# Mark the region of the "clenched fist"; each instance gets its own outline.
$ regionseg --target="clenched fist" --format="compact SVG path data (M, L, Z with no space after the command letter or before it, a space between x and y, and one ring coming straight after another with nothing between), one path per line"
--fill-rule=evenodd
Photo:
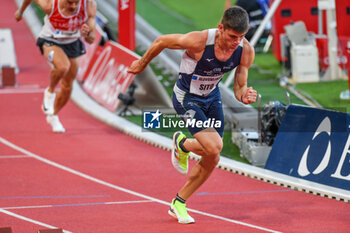
M22 18L22 12L21 14L20 10L17 10L14 15L15 18L18 23Z
M248 87L243 94L241 98L242 102L245 104L250 104L255 102L256 100L257 94L256 89L255 91L252 87Z
M146 67L148 65L143 62L142 63L142 59L138 60L133 61L128 70L128 73L131 73L136 74L141 73Z
M90 30L89 26L87 24L83 24L81 27L80 32L82 37L87 37Z

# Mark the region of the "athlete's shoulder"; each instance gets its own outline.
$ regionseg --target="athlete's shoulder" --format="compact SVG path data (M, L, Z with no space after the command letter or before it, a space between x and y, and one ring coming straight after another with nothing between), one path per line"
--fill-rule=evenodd
M255 52L254 48L245 37L243 40L243 51L241 59L241 63L242 65L246 65L250 66L252 64L255 57Z
M253 56L254 56L255 52L255 49L254 48L245 37L243 40L243 51L246 55Z
M254 50L254 48L246 38L243 38L243 47L250 50Z
M186 41L186 44L188 44L187 50L192 50L192 52L199 52L203 50L204 50L208 36L208 34L205 29L202 31L193 31L183 35L182 38L183 41Z
M205 30L201 31L193 31L186 34L198 42L202 42L207 40L208 36L208 30Z

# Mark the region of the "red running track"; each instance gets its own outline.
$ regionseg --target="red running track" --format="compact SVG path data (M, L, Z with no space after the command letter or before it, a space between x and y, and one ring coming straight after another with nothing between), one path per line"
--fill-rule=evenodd
M10 27L13 33L20 72L17 76L19 87L0 89L0 227L11 226L14 233L33 233L40 229L56 227L63 228L68 232L81 233L152 232L306 232L349 232L350 227L349 204L284 188L225 171L216 169L212 176L188 202L188 207L192 210L191 214L196 220L196 224L186 225L179 224L167 214L168 204L187 178L179 174L172 168L169 152L151 146L125 135L94 119L69 102L60 115L62 122L68 131L64 134L55 134L51 132L40 109L42 98L42 89L47 85L49 70L45 61L35 46L35 42L25 22L15 23L12 16L16 8L14 1L6 0L0 9L0 27Z

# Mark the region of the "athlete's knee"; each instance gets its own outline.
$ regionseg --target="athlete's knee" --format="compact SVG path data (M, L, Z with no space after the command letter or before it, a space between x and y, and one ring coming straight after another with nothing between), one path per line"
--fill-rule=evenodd
M223 144L222 140L218 140L218 141L210 143L209 143L205 146L205 150L206 150L208 156L215 157L218 155L220 155L220 153L223 147Z
M218 154L220 154L221 150L222 152L223 146L223 142L221 138L220 139L216 144L216 147L218 151Z
M64 76L68 73L70 66L70 64L68 63L64 63L66 64L61 64L56 66L55 68L56 70L60 76Z

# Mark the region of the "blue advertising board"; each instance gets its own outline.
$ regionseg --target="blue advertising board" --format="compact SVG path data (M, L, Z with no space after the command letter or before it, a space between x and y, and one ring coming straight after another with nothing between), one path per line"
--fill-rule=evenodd
M327 110L295 105L290 105L282 122L277 134L268 159L264 168L288 175L331 186L347 190L350 190L350 114L334 111Z

